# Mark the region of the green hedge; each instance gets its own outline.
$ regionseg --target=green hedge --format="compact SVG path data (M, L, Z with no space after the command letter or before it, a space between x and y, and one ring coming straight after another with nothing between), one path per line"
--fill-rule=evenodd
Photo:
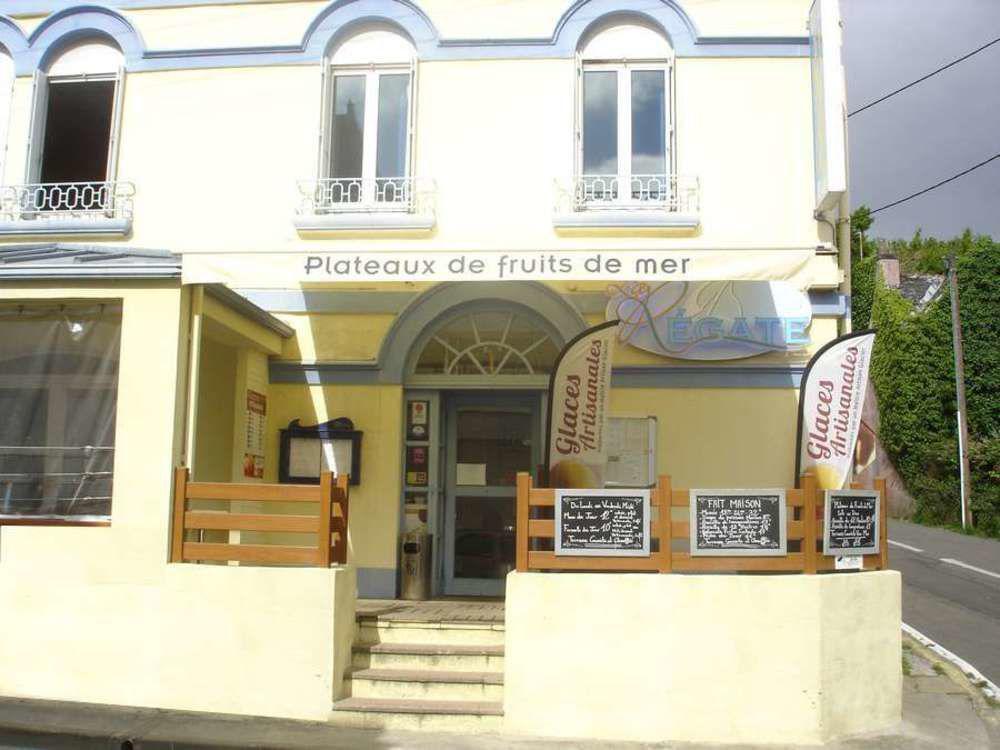
M944 293L921 313L896 291L875 282L874 261L867 260L855 264L853 320L857 328L865 326L866 283L872 284L871 325L878 331L871 370L880 408L882 442L916 501L917 520L933 523L960 523L955 388L951 332L950 296L945 288ZM894 244L904 268L926 272L943 267L945 256L954 251L958 256L958 271L964 343L972 473L972 507L979 529L1000 537L1000 245L985 237L975 239L968 235L946 243L916 237L913 242Z

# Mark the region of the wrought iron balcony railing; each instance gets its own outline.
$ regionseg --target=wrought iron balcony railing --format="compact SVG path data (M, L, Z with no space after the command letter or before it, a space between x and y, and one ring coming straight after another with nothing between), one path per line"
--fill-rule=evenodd
M30 220L100 220L111 219L131 221L135 188L131 182L108 181L104 182L83 182L41 183L0 186L0 221L15 222Z
M415 177L386 177L373 179L355 178L331 178L299 182L299 188L304 200L299 211L300 215L311 215L337 213L378 213L385 212L422 213L433 213L436 189L434 181Z
M581 175L574 178L567 184L557 181L556 188L556 213L597 210L632 211L647 211L652 210L671 213L698 215L700 208L700 188L698 178L666 174L634 174L627 177L616 175Z

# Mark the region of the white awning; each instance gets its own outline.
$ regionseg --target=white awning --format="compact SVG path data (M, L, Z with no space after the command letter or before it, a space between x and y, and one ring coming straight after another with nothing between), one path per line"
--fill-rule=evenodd
M382 251L294 253L184 253L182 273L183 283L220 283L235 287L286 288L317 284L375 282L514 281L672 281L746 280L787 281L801 290L816 285L829 285L829 280L814 278L818 267L815 248L788 249L552 251Z

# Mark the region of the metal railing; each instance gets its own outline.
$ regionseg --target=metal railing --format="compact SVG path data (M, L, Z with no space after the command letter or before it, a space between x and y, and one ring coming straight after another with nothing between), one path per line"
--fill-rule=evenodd
M328 213L389 212L419 213L432 211L436 187L433 181L414 177L385 177L372 179L358 178L331 178L299 182L299 189L304 201L298 212L302 215L312 215Z
M677 213L698 213L700 209L700 185L697 177L662 174L636 174L626 177L615 175L578 175L567 183L556 181L556 212L597 210L656 210Z
M108 181L104 182L70 182L9 185L0 187L0 219L8 221L39 219L132 219L134 184L129 182Z
M0 486L0 525L13 519L61 519L65 520L102 519L109 517L113 472L110 468L115 450L113 446L0 446L0 470ZM65 465L66 460L93 462L90 467L77 470Z

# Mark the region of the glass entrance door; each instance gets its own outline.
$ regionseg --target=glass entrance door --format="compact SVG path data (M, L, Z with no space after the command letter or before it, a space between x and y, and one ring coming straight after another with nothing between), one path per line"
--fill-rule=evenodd
M507 395L485 392L481 394L455 395L448 399L446 410L447 431L445 505L445 568L444 593L452 595L501 596L504 592L506 574L513 569L515 561L515 515L516 473L523 471L533 472L540 459L540 399L537 394Z

